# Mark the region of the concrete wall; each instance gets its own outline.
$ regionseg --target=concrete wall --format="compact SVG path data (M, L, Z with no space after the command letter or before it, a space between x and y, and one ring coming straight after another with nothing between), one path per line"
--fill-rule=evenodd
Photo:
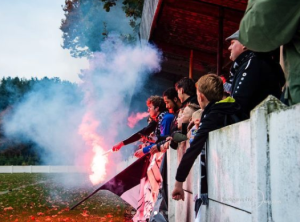
M270 162L270 189L269 202L271 205L271 210L270 215L274 221L300 221L300 104L283 111L278 111L274 112L269 115L269 131L270 135L269 139L270 143L270 152L269 156Z
M299 221L300 213L300 104L288 108L282 104L276 99L270 96L252 111L250 119L221 129L210 133L209 138L209 147L207 153L208 181L209 190L208 194L209 198L209 206L202 206L201 213L201 221L209 222L212 221L241 221L245 222L268 221ZM169 168L174 170L169 170L169 194L172 190L174 185L174 172L177 167L175 163L170 162ZM193 194L199 193L199 176L198 180L194 180L194 185ZM169 209L170 215L170 221L178 221L173 209ZM196 162L193 171L194 175L199 174L200 167L199 162ZM175 155L170 150L170 155L173 159ZM171 201L170 207L173 208L175 204Z

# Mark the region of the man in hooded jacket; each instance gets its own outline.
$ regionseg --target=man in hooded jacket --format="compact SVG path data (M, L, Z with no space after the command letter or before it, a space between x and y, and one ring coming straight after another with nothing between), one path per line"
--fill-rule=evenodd
M229 97L223 100L221 100L223 96L223 82L221 78L214 74L207 74L199 79L197 83L197 98L200 106L203 111L199 128L195 136L193 141L190 145L190 147L183 156L177 170L176 177L175 187L172 193L172 198L176 200L184 199L183 183L186 179L196 159L205 147L208 139L209 132L223 127L232 123L231 120L235 120L234 116L240 111L240 106L233 98ZM208 199L207 195L208 191L206 173L202 171L201 180L201 193L199 201L203 204L208 204Z

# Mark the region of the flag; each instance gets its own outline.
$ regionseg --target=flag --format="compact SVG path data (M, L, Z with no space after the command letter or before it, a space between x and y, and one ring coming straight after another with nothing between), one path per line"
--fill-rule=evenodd
M150 154L149 154L142 157L133 163L113 178L104 184L98 189L103 190L108 190L115 194L119 196L125 201L130 204L133 208L137 209L138 208L138 204L140 188L140 184L141 180L147 176L147 169L149 165Z
M150 154L147 154L136 161L126 168L121 172L100 187L88 196L78 203L71 208L71 210L73 209L92 196L100 190L108 190L115 194L119 196L125 201L130 204L133 208L138 209L138 205L140 192L140 184L142 179L147 177L147 169L149 165L150 160Z

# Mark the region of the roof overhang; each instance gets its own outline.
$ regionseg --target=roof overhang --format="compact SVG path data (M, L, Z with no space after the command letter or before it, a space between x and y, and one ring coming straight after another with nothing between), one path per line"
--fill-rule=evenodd
M222 72L228 72L228 68L230 63L228 48L229 44L225 42L225 38L233 33L237 30L247 4L247 0L212 0L145 0L144 5L140 29L140 37L156 45L162 50L164 57L164 61L162 65L162 72L184 76L188 76L189 71L191 50L193 50L193 67L194 79L208 72L217 72L217 64L221 65Z

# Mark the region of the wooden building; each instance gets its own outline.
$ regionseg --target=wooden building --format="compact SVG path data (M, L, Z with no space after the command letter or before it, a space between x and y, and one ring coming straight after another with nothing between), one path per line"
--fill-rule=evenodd
M225 42L225 38L229 36L238 30L239 24L247 5L247 0L145 0L140 30L140 38L155 44L163 53L164 59L162 66L161 76L174 82L184 76L188 76L192 77L196 80L202 75L208 73L214 73L228 75L228 71L230 67L229 53L228 49L229 43Z

